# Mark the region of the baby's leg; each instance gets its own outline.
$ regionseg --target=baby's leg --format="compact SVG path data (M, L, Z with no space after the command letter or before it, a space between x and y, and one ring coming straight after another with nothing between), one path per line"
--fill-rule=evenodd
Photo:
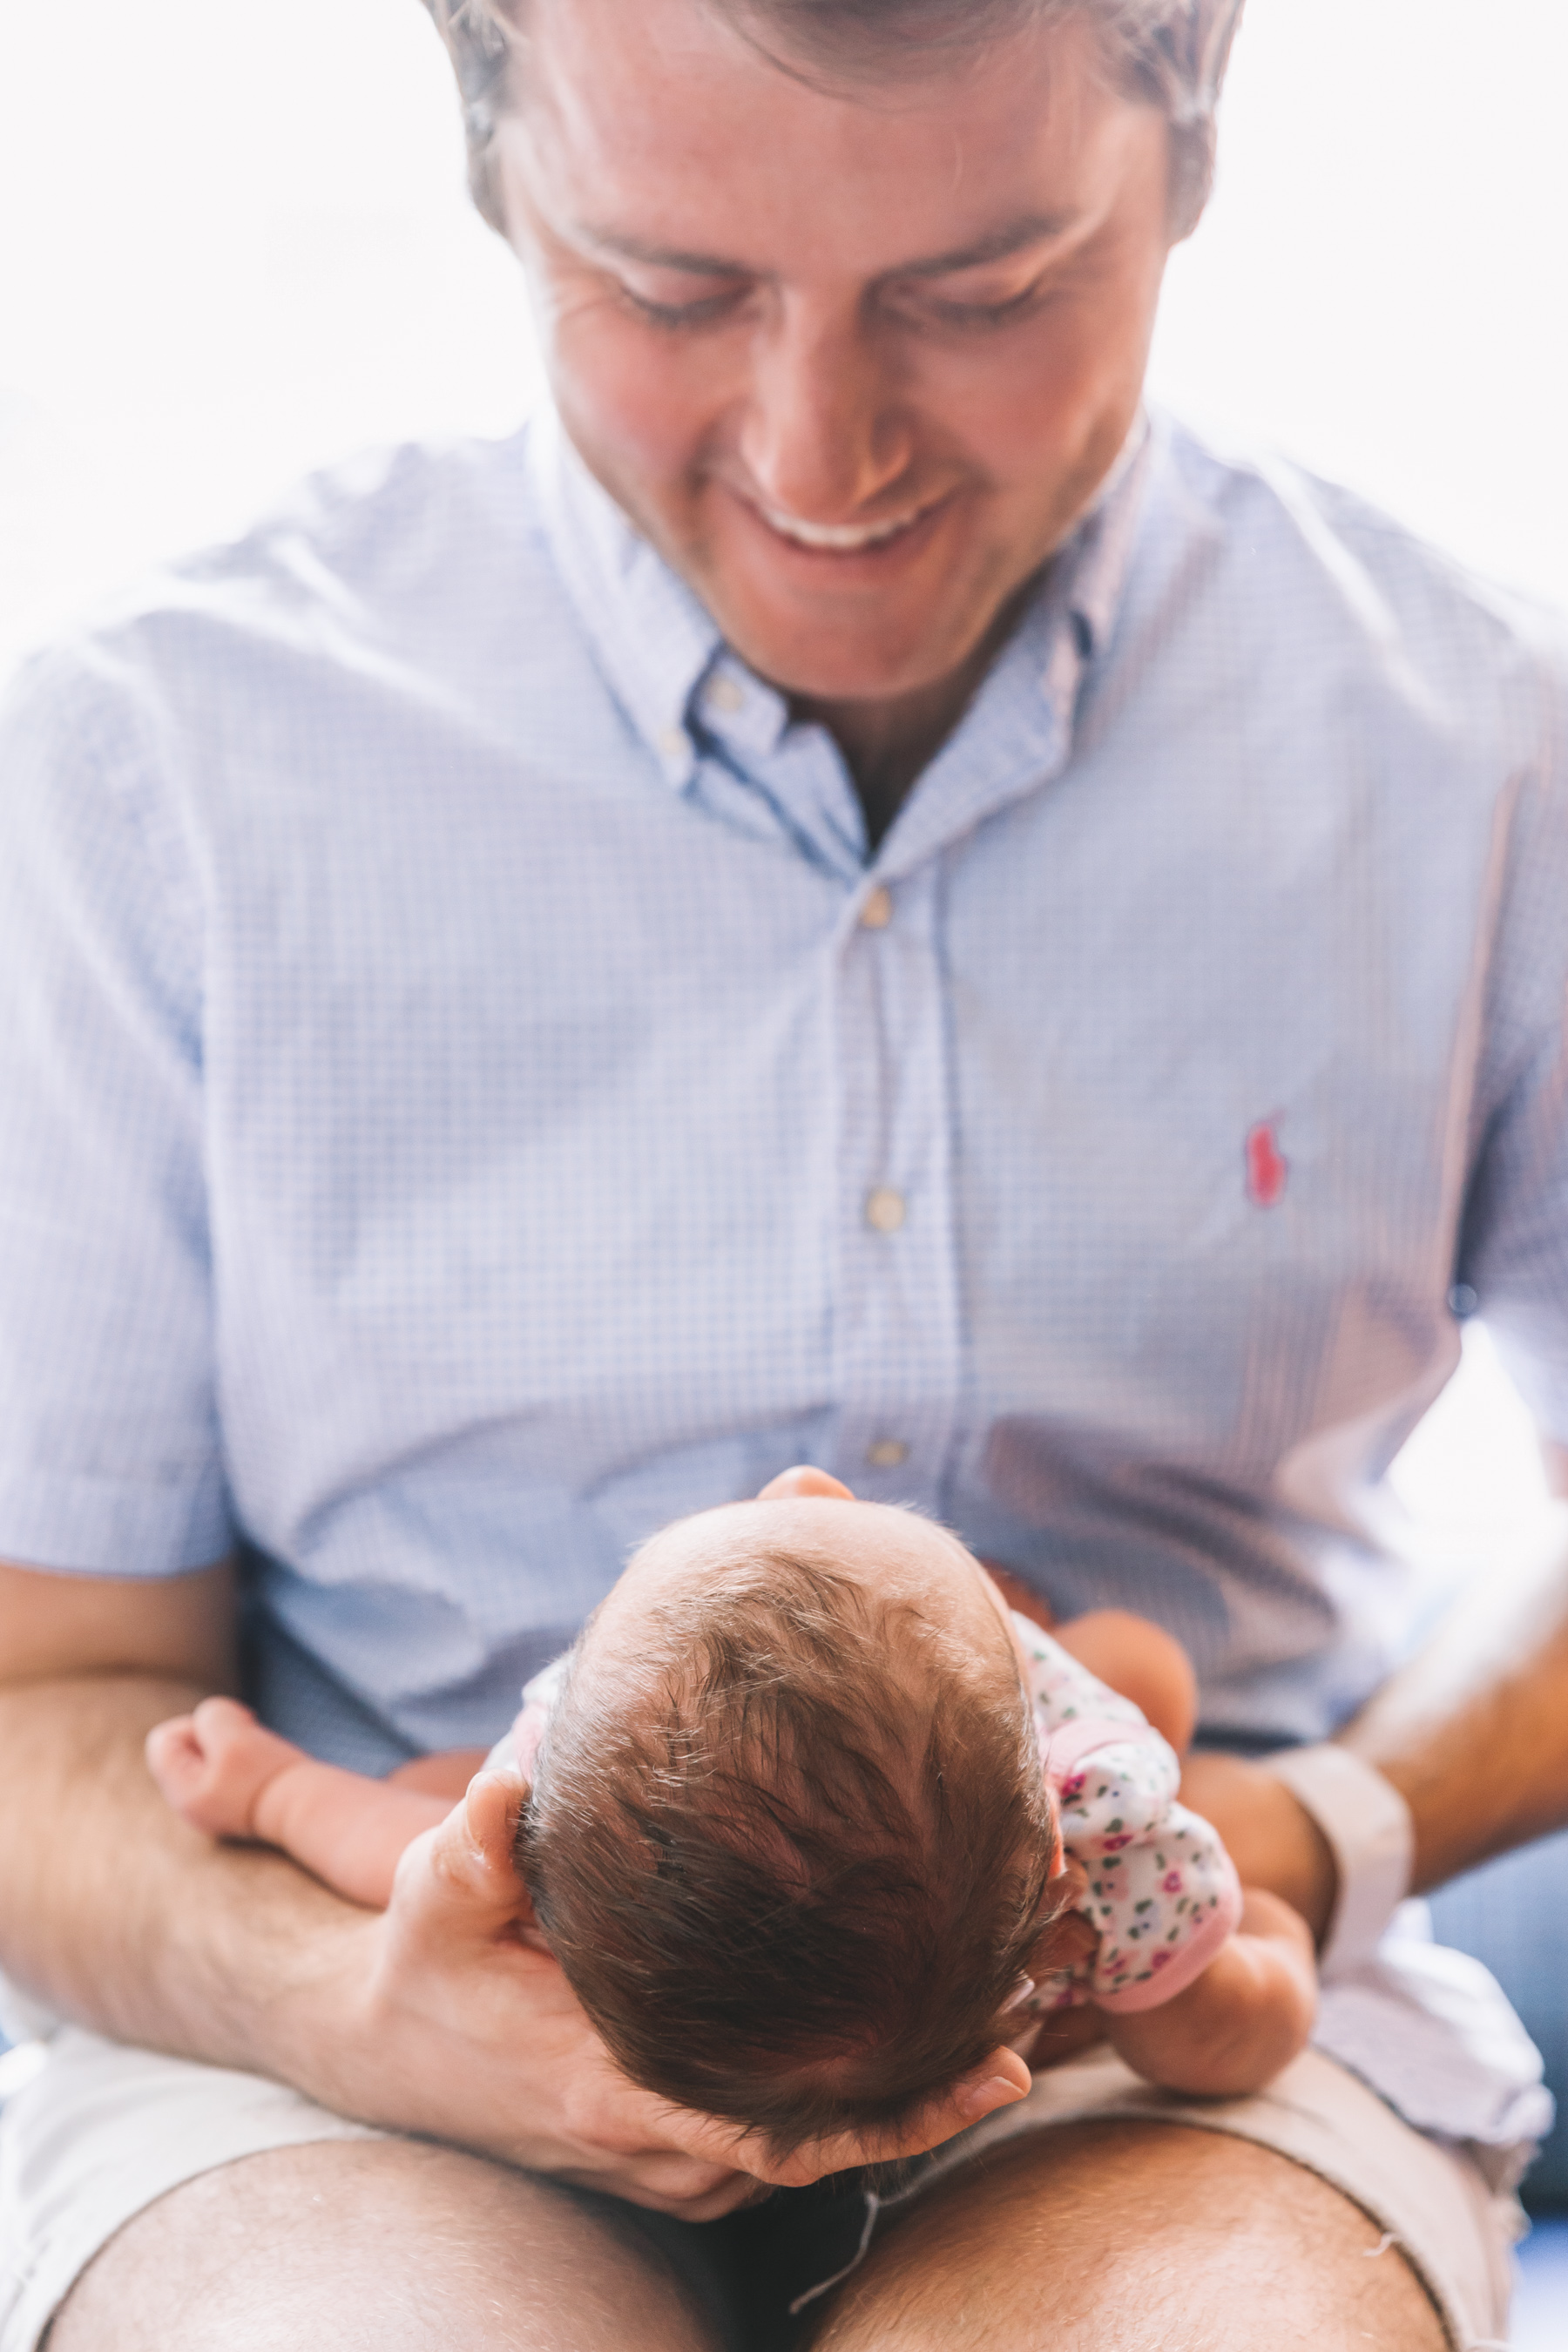
M148 1766L166 1799L194 1825L212 1834L250 1839L276 1846L349 1900L373 1907L385 1906L400 1855L414 1838L446 1817L453 1801L426 1790L371 1780L319 1761L259 1725L248 1710L227 1699L208 1699L194 1714L156 1727L147 1740Z
M444 1797L453 1805L465 1794L469 1782L485 1765L489 1751L479 1748L440 1752L416 1758L395 1769L386 1778L391 1785Z
M146 1759L153 1778L167 1801L195 1827L212 1835L247 1840L267 1837L255 1820L258 1801L268 1783L282 1771L308 1761L303 1750L264 1727L248 1708L224 1697L204 1700L193 1714L170 1719L153 1727L146 1741Z
M1196 1721L1197 1690L1193 1667L1183 1647L1165 1630L1137 1615L1116 1609L1089 1612L1054 1627L1053 1638L1093 1674L1138 1706L1148 1719L1180 1756L1189 1747Z
M1287 1903L1257 1889L1247 1889L1238 1931L1230 1937L1201 1975L1164 2003L1133 2013L1102 2011L1109 2039L1126 2062L1145 2078L1165 2087L1202 2096L1238 2097L1260 2089L1297 2055L1309 2038L1316 2005L1317 1983L1312 1940L1305 1923Z

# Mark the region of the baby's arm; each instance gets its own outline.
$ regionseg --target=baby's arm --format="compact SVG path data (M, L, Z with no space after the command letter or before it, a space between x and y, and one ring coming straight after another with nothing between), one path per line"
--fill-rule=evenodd
M1258 2090L1273 2078L1307 2044L1317 2001L1312 1938L1304 1922L1290 1906L1270 1894L1244 1889L1240 1925L1204 1971L1180 1992L1157 2007L1103 2014L1108 2037L1127 2063L1146 2079L1173 2090L1199 2095L1238 2096Z
M445 1818L455 1799L406 1782L374 1780L319 1761L261 1726L249 1710L230 1700L213 1697L193 1713L156 1726L146 1741L148 1767L166 1800L193 1825L212 1834L275 1845L348 1900L376 1909L387 1906L398 1860L413 1839Z
M1036 1643L1029 1657L1048 1776L1056 1789L1066 1850L1081 1869L1084 1886L1077 1907L1099 1940L1086 1979L1072 1969L1056 1997L1091 2000L1118 2052L1145 2078L1188 2094L1227 2096L1258 2090L1296 2055L1308 2038L1315 2009L1316 1983L1310 1937L1298 1915L1275 1897L1243 1888L1213 1827L1176 1801L1179 1764L1168 1745L1135 1718L1124 1725L1108 1712L1117 1702L1093 1684L1082 1690L1053 1658L1048 1640Z

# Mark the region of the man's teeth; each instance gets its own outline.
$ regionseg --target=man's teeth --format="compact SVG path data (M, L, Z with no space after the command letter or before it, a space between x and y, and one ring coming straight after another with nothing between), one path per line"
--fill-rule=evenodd
M782 535L809 548L839 551L853 551L883 542L910 528L920 517L915 512L868 526L836 526L810 523L765 508L762 510L769 525Z

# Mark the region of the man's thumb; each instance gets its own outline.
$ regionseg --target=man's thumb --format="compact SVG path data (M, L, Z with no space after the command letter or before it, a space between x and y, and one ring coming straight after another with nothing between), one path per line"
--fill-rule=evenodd
M515 1843L520 1811L527 1790L516 1771L502 1769L482 1770L469 1782L461 1809L461 1817L479 1867L497 1883L515 1893L522 1885L516 1866Z
M464 1799L443 1821L408 1849L400 1867L398 1895L409 1896L419 1912L439 1915L442 1930L449 1935L462 1922L486 1932L507 1920L531 1916L526 1892L516 1868L513 1849L518 1816L524 1793L522 1781L514 1772L485 1770L471 1781Z

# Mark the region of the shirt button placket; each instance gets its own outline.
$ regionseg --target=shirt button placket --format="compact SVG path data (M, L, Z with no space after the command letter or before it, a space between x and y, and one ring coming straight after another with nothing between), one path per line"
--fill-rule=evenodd
M838 1469L861 1492L939 1509L954 1424L960 1370L952 1194L948 1035L936 927L938 895L934 868L866 892L839 947L837 1006L840 1088L839 1257L836 1361L841 1417Z
M906 1206L902 1195L892 1187L880 1186L874 1189L867 1198L865 1213L867 1221L875 1230L885 1234L891 1234L900 1230L905 1221Z

